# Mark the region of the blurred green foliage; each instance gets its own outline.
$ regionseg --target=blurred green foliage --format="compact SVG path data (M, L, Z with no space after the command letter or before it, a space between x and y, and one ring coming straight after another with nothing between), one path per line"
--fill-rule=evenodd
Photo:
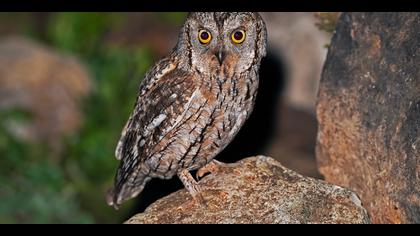
M55 14L51 16L50 23L47 33L50 44L54 45L56 48L68 51L74 53L79 53L85 56L89 56L97 52L102 52L102 45L101 40L107 32L118 26L119 24L123 23L121 14L115 13L85 13L67 13Z
M94 91L83 103L82 108L84 112L84 125L77 133L63 140L64 148L59 158L52 157L46 145L36 145L16 140L4 128L0 128L0 223L120 223L130 207L130 203L126 204L118 212L106 205L105 198L106 190L111 187L118 162L114 157L114 150L122 128L132 110L141 78L152 63L153 54L147 47L140 45L135 47L105 43L104 38L106 34L128 23L124 13L52 13L47 22L45 37L41 36L31 21L27 20L25 32L28 36L42 40L46 44L62 52L76 55L81 61L87 65L94 81ZM182 23L185 13L156 13L155 16L165 21ZM26 115L19 112L8 112L0 111L0 126L6 118L26 119ZM11 19L17 15L10 14L6 16Z
M166 24L179 26L180 25L181 25L187 16L187 13L177 12L161 12L159 13L155 13L154 16L156 18L159 20L164 21Z

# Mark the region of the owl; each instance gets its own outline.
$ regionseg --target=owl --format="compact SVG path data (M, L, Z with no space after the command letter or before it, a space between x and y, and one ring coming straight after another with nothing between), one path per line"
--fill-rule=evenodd
M120 163L115 178L113 188L109 190L107 197L108 204L116 209L126 200L136 197L143 189L148 181L154 178L169 179L177 175L194 200L203 201L199 184L189 172L196 169L199 177L224 164L212 159L231 142L253 110L258 86L258 74L261 60L266 54L267 35L265 24L258 13L242 12L199 12L189 13L181 30L177 44L170 54L155 64L146 74L140 86L133 111L123 129L115 154Z

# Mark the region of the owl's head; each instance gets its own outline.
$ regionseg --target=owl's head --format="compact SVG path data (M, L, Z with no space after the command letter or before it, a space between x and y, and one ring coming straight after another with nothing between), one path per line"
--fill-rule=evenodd
M183 55L186 62L191 67L203 73L213 73L216 71L221 71L235 73L240 73L247 70L252 66L260 63L261 58L265 56L266 52L267 36L265 25L261 17L258 13L244 12L197 12L189 14L184 24L176 50Z

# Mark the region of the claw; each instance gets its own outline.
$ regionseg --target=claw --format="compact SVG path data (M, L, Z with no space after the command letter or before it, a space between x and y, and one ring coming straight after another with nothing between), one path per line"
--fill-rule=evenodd
M221 170L220 169L228 167L229 165L218 161L213 159L213 160L208 163L197 171L196 176L197 180L198 179L202 178L205 174L210 173L216 173Z

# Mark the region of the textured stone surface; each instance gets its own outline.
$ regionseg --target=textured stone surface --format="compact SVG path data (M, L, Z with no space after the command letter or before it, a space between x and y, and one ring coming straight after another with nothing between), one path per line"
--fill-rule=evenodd
M199 181L203 189L203 195L207 203L207 207L194 203L185 188L159 200L147 208L145 212L133 217L125 223L369 223L370 221L365 210L361 205L360 199L352 192L343 188L328 184L322 181L302 176L284 167L272 158L263 156L247 158L206 177Z
M321 79L317 105L317 116L319 123L319 131L317 141L317 157L320 171L328 182L348 187L359 195L370 214L374 223L420 223L420 66L420 13L343 13L338 23L327 58Z

